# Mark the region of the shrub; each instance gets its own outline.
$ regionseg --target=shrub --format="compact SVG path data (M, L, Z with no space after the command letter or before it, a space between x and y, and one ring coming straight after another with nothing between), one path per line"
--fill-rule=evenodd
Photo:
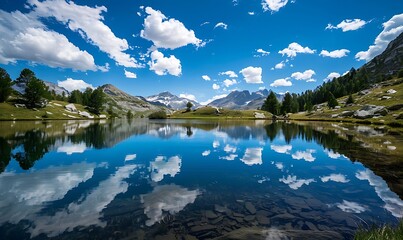
M148 118L151 119L166 119L167 117L167 115L165 111L160 111L152 113L151 113Z

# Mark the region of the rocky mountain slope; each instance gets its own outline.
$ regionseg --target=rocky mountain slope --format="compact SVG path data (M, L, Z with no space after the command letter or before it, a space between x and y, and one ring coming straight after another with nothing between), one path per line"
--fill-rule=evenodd
M197 108L201 105L197 102L193 100L181 97L174 95L169 92L163 92L156 95L149 96L144 98L145 100L154 105L161 105L171 109L177 110L186 108L187 103L190 102L193 104L193 108Z
M368 76L370 81L372 82L376 81L379 77L383 78L383 77L396 74L400 70L403 68L403 32L397 38L390 42L384 52L377 56L369 62L360 68L360 70L366 70Z
M51 82L45 81L44 80L44 84L50 89L47 89L51 92L53 92L54 91L56 95L63 95L63 91L66 97L67 96L69 95L69 91L62 87L60 87L56 84Z
M145 101L139 97L133 96L121 90L110 84L105 85L101 86L102 90L106 94L107 98L106 109L111 109L117 114L124 114L130 110L134 113L144 113L157 111L161 110L165 110L167 109L161 106L157 106Z
M246 110L251 109L257 109L261 107L269 94L269 90L265 89L250 93L248 90L240 91L234 91L224 98L218 99L208 104L210 106L218 107L222 108L235 109L241 110L242 109ZM277 98L281 101L283 96L279 94L276 94Z

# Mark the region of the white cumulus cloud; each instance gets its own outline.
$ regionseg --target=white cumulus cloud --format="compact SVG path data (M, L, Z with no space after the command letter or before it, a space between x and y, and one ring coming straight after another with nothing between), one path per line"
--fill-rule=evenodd
M154 50L151 54L151 61L148 63L150 67L150 70L152 70L158 75L166 75L167 73L174 76L180 76L182 72L181 63L179 59L172 55L169 57L164 57L163 53L159 52L158 50Z
M260 165L263 163L262 158L262 154L263 148L247 148L244 155L240 160L244 163L249 166L256 165Z
M133 78L133 79L137 78L137 75L134 73L129 71L128 72L125 68L124 71L126 78Z
M288 0L263 0L262 3L263 10L266 11L270 10L272 12L276 12L280 10L280 8L284 7L288 2Z
M220 159L227 160L227 161L231 161L236 160L234 159L238 157L239 156L235 154L231 154L229 155L224 157L220 157Z
M346 57L347 55L350 51L346 49L341 49L339 50L335 50L330 52L326 50L322 50L320 54L320 56L334 58L339 58Z
M343 200L343 202L335 205L343 211L349 213L361 213L366 211L366 207L365 206L355 202L352 202L345 200Z
M303 80L309 82L313 80L313 81L315 80L311 77L317 73L311 69L307 70L303 71L305 72L296 72L291 75L291 77L297 80Z
M184 209L186 205L193 203L197 197L202 193L198 190L189 190L177 185L172 184L170 185L156 186L152 192L142 195L141 196L141 201L144 206L144 212L149 219L145 222L147 226L151 226L160 221L164 218L164 213L168 213L174 215Z
M281 62L277 64L276 64L274 68L277 69L283 69L285 67L285 63L283 61Z
M368 50L359 52L354 56L358 60L362 60L369 61L384 51L389 43L397 37L403 32L403 13L394 16L389 20L383 24L383 30L376 38L373 45L369 46Z
M292 154L292 158L297 160L301 160L302 159L308 162L312 162L316 159L312 154L316 152L316 151L312 149L308 149L305 151L297 151L296 153Z
M202 155L202 156L206 156L210 155L211 151L209 150L207 150L203 152Z
M94 89L94 88L91 84L87 83L83 80L77 80L70 78L65 79L67 80L62 81L58 81L58 86L64 88L70 92L74 90L84 91L86 88L90 88Z
M226 87L230 87L232 85L237 84L237 81L235 79L229 80L231 79L227 79L223 81L223 83Z
M166 157L162 156L157 156L153 162L150 162L150 166L151 178L154 182L157 182L162 181L165 175L169 175L173 177L178 173L180 172L182 160L179 156L174 156L166 160Z
M329 73L329 74L324 80L324 81L328 81L334 79L332 78L337 78L341 76L339 73L335 72L333 72Z
M292 82L288 80L290 80L290 78L286 78L284 79L278 79L274 81L274 82L269 85L272 87L285 87L292 86Z
M137 155L138 154L130 154L125 156L125 161L131 161L136 159Z
M71 30L80 33L81 36L90 43L98 47L102 51L108 54L109 57L116 61L117 64L126 67L141 67L134 58L123 52L129 49L129 46L127 40L116 37L115 35L109 27L103 23L104 18L102 13L107 11L107 8L103 6L98 6L94 8L87 6L77 5L72 1L58 0L48 1L29 0L28 3L34 8L34 13L39 17L43 17L54 18L58 21L64 23Z
M202 40L198 39L195 35L194 30L189 30L185 27L183 23L173 18L169 19L163 14L159 11L155 10L150 7L146 7L145 10L148 15L144 21L144 28L145 29L141 30L140 36L148 40L152 41L154 45L158 48L174 49L185 46L189 44L192 44L200 48L203 44Z
M226 144L225 148L224 146L224 151L228 153L235 153L237 149L237 148L228 144Z
M255 55L255 57L266 56L267 56L271 53L268 51L264 50L260 48L261 49L257 49L256 52L259 54Z
M290 43L288 47L278 52L284 56L285 55L287 55L289 57L296 57L298 53L312 54L315 53L316 50L313 50L308 47L303 47L299 44L295 42L291 43Z
M207 75L203 75L202 77L205 81L209 81L212 79Z
M191 94L183 93L185 94L180 94L179 96L180 98L184 98L194 101L196 101L196 97L192 94Z
M216 90L220 89L220 86L219 85L214 83L212 86L213 89Z
M226 30L228 27L228 25L222 22L220 22L216 24L214 28L222 28Z
M280 179L278 180L281 182L288 185L291 189L296 190L303 186L304 185L308 185L313 182L315 182L315 180L313 179L298 179L296 176L288 175L287 178L283 177Z
M292 149L292 145L270 145L271 149L278 153L286 154L290 154L290 152Z
M250 66L248 67L243 69L239 72L244 76L244 80L248 83L255 84L259 84L263 83L262 78L262 68L260 67L254 67Z
M380 177L375 174L367 169L363 171L358 171L355 176L360 180L365 180L369 182L370 186L372 186L377 194L385 203L384 208L390 212L394 216L397 218L403 218L403 202L395 192L391 191L387 183Z
M231 78L236 78L239 76L233 71L230 70L225 72L220 72L219 75L225 75Z
M211 98L205 101L200 103L202 105L207 105L212 102L218 99L220 99L225 97L229 94L220 94L222 95L218 95L214 96Z
M340 174L329 174L331 175L327 176L320 177L321 181L324 182L332 181L342 183L346 183L350 181L345 177L347 176Z
M70 142L67 142L57 148L57 152L62 152L68 154L66 155L71 155L74 153L83 153L87 148L85 143L74 144Z
M345 20L344 20L335 26L329 23L325 29L342 29L343 32L352 31L358 30L359 29L363 27L368 23L371 21L367 21L369 22L359 19L347 19Z
M99 68L95 64L93 56L86 51L81 50L73 44L63 35L46 28L37 18L32 12L28 14L24 14L18 11L8 13L0 9L0 33L2 37L0 39L0 63L3 64L15 63L19 60L23 60L46 65L51 67L70 68L75 70L84 71L90 70L95 71Z

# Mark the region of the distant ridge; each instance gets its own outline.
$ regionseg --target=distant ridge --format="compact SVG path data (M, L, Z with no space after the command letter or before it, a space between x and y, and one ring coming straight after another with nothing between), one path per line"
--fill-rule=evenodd
M260 108L263 104L270 92L266 89L262 90L250 93L248 90L240 91L234 91L230 93L230 94L223 98L217 99L207 105L217 107L223 108L243 110L254 109ZM277 98L281 101L284 95L276 94Z
M150 103L157 105L164 106L171 109L176 110L182 109L186 108L187 103L190 102L193 104L193 108L197 108L201 105L196 101L187 98L181 97L179 97L167 91L160 93L159 94L146 97L144 99Z

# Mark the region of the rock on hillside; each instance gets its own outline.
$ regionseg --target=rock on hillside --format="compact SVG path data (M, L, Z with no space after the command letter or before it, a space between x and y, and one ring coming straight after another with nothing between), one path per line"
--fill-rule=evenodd
M156 111L161 110L161 107L157 106L145 101L138 97L133 96L121 90L110 84L105 85L101 86L102 90L106 94L107 98L107 110L111 106L115 111L126 112L130 110L135 113L135 112L139 112Z

